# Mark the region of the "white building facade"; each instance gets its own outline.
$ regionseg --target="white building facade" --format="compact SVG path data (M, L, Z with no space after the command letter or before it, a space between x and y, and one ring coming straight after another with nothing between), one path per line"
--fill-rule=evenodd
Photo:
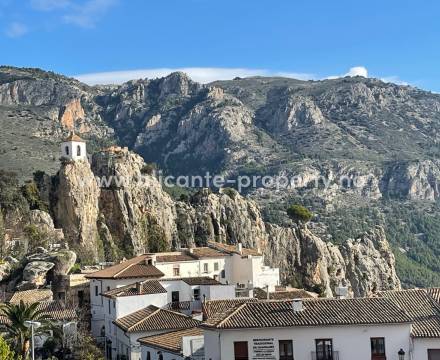
M247 302L234 308L213 320L208 319L202 326L204 331L205 360L261 360L265 359L282 360L292 360L296 359L307 360L399 360L398 351L410 352L411 319L405 312L390 302L374 298L376 299L314 299L302 301L300 307L296 309L292 302L278 301Z

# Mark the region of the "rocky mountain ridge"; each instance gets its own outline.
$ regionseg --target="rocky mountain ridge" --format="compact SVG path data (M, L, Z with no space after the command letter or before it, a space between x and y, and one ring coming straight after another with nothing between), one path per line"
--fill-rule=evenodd
M426 275L433 276L440 268L440 261L436 249L440 231L431 225L440 217L438 184L440 172L438 163L440 119L440 96L413 87L397 85L360 77L318 81L303 81L291 79L259 77L216 82L206 85L197 84L181 73L174 73L164 78L131 81L119 86L104 86L90 87L72 79L39 70L0 67L0 144L0 167L18 172L23 178L29 178L34 170L43 170L52 175L59 170L58 142L72 129L88 140L89 153L116 142L140 154L146 162L155 162L167 173L175 175L213 173L232 178L239 176L297 176L300 185L281 189L248 188L246 194L258 203L264 222L286 227L285 208L292 201L304 203L317 214L310 228L322 239L342 244L379 224L393 241L394 251L400 249L398 269L403 260L412 270L407 273L423 272L415 279L405 278L406 284L422 286ZM141 224L129 222L124 192L107 194L99 191L99 197L120 204L116 209L108 206L98 212L99 221L96 228L79 231L106 234L111 230L104 218L117 213L121 224L115 243L129 231L131 239L126 242L138 250ZM409 224L400 237L394 231L406 226L390 223L396 215L395 203L409 208L409 214L424 211L423 220L428 225L420 226L407 217L399 219L402 224ZM343 225L349 215L363 211L367 206L380 214L371 222L362 218L352 219L353 224ZM190 215L183 203L171 211ZM179 218L178 225L191 224L192 217ZM144 195L151 203L167 200ZM166 236L174 242L172 230ZM166 224L151 224L170 229ZM79 216L75 228L83 221ZM95 209L96 203L86 205Z
M217 193L204 189L179 201L173 200L164 189L154 174L146 172L146 165L140 156L122 148L115 147L93 154L91 165L84 161L65 161L55 179L52 191L57 196L49 204L54 217L55 225L64 229L66 239L72 249L88 250L89 254L80 251L79 256L99 257L108 261L143 253L147 251L156 251L206 245L209 240L234 244L240 242L246 247L260 248L265 255L267 264L281 268L283 282L317 290L328 296L332 296L335 286L346 281L355 296L369 295L379 290L400 288L400 282L395 271L393 255L382 228L378 227L356 239L349 239L340 246L325 242L306 228L294 226L284 227L263 221L259 206L251 198L245 198L233 189L226 189ZM97 186L95 175L100 181L101 187ZM94 249L102 249L98 255Z

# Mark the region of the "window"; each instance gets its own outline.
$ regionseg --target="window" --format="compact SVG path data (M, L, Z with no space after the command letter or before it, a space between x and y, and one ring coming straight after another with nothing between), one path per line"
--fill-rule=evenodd
M164 360L163 356L164 355L160 353L158 359L159 360Z
M110 286L107 286L107 291L110 291Z
M172 291L171 296L172 294L172 302L179 302L180 300L179 301L180 296L179 295L179 291Z
M221 278L223 278L224 280L225 276L225 270L222 270L221 273Z
M194 289L193 292L193 296L195 301L201 300L200 299L200 289Z
M249 359L248 352L248 345L247 341L243 341L241 342L234 342L234 356L235 360L247 360Z
M293 345L292 340L280 340L279 343L279 360L292 360L294 359L293 354Z
M203 271L204 273L208 273L209 268L209 264L208 263L204 263L203 266Z
M109 298L108 303L109 314L111 314L111 301Z
M385 360L386 358L385 345L385 338L380 337L382 338L372 338L370 339L371 343L371 351L372 359L375 360Z
M180 269L179 265L175 266L173 268L173 276L180 276Z
M151 360L151 355L149 350L147 353L146 360Z
M220 263L216 262L214 264L214 271L218 271L219 269L219 264Z
M68 155L69 155L69 147L67 146L65 146L65 154Z
M79 144L77 147L77 156L81 156L81 147Z
M99 290L98 286L95 286L95 296L98 296L99 294Z
M316 350L316 360L333 360L333 350L332 339L317 339L315 340Z

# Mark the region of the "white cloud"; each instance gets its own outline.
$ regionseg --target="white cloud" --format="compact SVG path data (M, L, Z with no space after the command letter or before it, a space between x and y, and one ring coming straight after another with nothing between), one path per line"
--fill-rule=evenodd
M21 23L17 22L13 22L11 23L10 23L5 32L6 35L11 38L16 38L20 37L24 35L28 32L28 30L27 26Z
M276 72L264 69L234 68L214 68L191 67L187 68L167 68L145 69L122 71L104 72L76 75L75 78L90 85L103 84L119 84L129 80L145 78L153 78L162 77L176 71L182 71L189 75L191 79L198 82L207 83L217 80L229 80L238 77L265 76L276 76L294 78L302 80L307 80L316 78L313 74L301 73L296 73Z
M402 80L399 77L395 76L389 76L385 77L381 77L380 80L384 81L382 82L393 83L399 85L409 85L409 83Z
M368 76L368 71L366 67L362 66L354 66L356 67L351 67L348 72L342 75L334 75L326 77L325 79L335 79L348 76L353 77L357 76L361 76L367 78Z
M113 6L117 3L117 0L89 0L81 5L77 4L72 4L69 8L69 13L64 15L63 18L64 22L78 26L84 28L93 28L98 20Z
M361 76L367 78L368 76L368 70L363 66L357 66L355 67L351 67L347 73L343 76L351 76L349 77Z
M70 0L30 0L31 4L32 8L33 8L40 11L50 11L62 9L69 7L71 4Z
M313 74L306 73L281 72L265 69L239 68L194 67L180 68L164 68L142 69L120 71L102 72L83 74L73 76L77 79L90 85L105 84L120 84L126 81L147 78L154 78L163 77L173 72L178 71L185 72L192 80L202 83L208 83L217 80L229 80L238 77L264 76L266 77L275 76L291 78L302 80L336 79L347 76L359 76L368 77L368 71L364 66L351 67L348 72L342 75L325 77L319 77ZM380 80L401 85L408 85L408 83L403 81L396 76L381 77L377 76Z

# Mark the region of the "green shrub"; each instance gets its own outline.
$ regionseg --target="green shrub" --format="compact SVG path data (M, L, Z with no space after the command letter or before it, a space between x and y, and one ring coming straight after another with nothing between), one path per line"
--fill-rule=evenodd
M298 224L301 223L305 223L309 222L312 218L313 217L313 213L311 212L306 208L304 206L295 204L296 205L291 205L286 211L288 215L292 220Z

